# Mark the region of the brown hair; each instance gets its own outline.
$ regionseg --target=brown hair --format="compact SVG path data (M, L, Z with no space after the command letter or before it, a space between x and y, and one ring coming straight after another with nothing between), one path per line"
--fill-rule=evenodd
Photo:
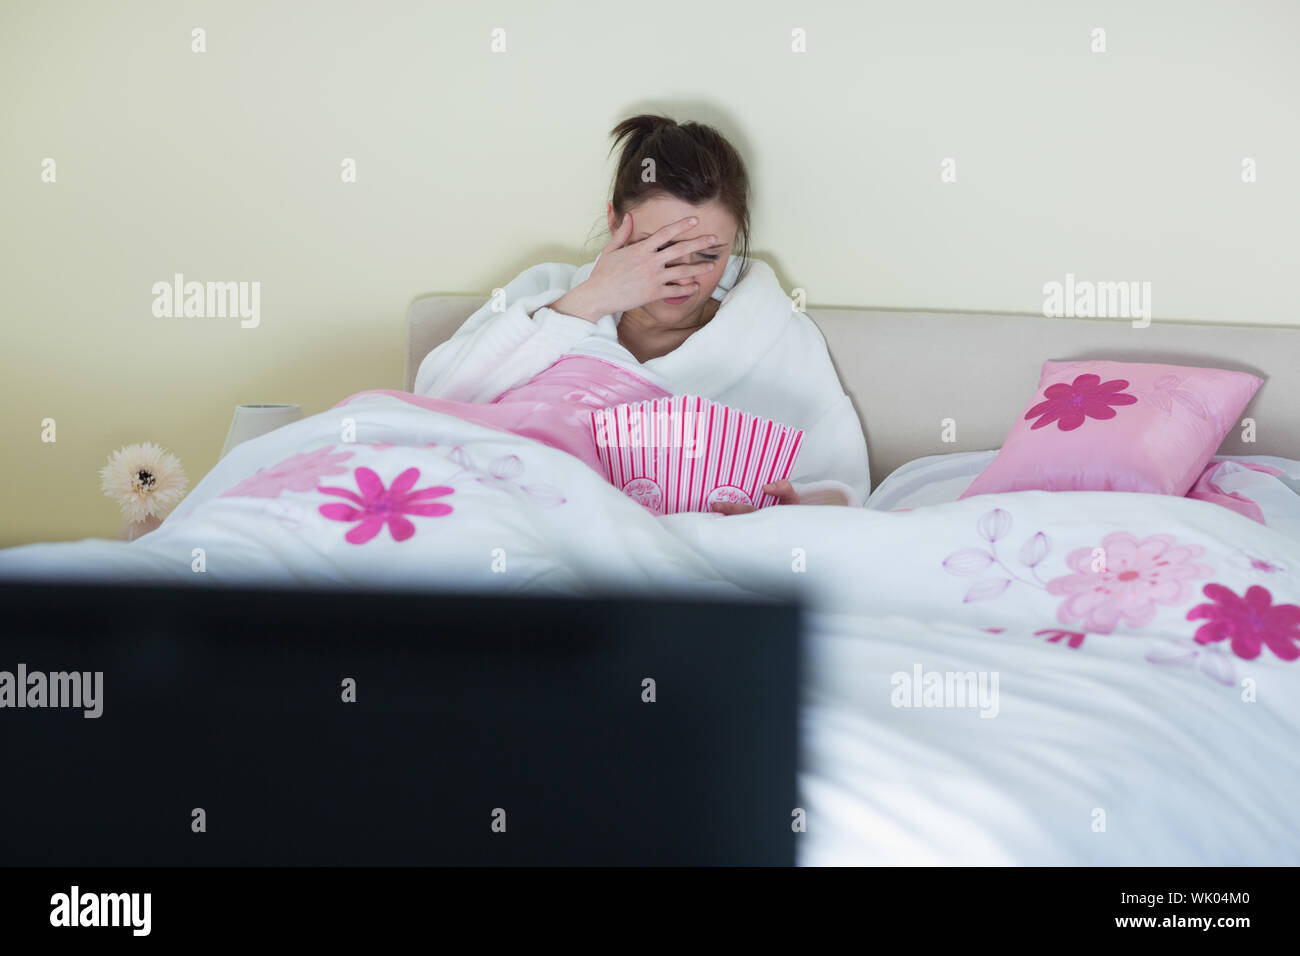
M737 224L735 254L747 260L749 252L750 224L748 201L749 182L745 164L736 149L714 128L694 122L679 123L664 115L641 114L624 119L610 131L614 141L611 152L623 141L623 147L615 174L611 199L616 220L621 221L629 208L655 196L667 194L696 206L716 199L731 213ZM655 182L642 181L643 161L648 158L654 160ZM749 270L745 262L737 281Z

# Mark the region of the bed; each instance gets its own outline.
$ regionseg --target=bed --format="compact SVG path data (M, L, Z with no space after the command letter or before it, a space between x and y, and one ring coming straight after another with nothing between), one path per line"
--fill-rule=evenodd
M807 312L822 331L836 368L862 419L868 447L873 487L905 463L928 455L998 448L1046 358L1109 358L1219 367L1274 375L1252 404L1250 413L1262 423L1258 445L1244 444L1234 432L1221 448L1223 454L1238 455L1258 452L1300 459L1300 375L1292 374L1300 363L1300 329L1155 322L1145 328L1134 328L1128 320L1051 319L1030 315L813 308ZM408 310L405 387L411 389L420 360L483 303L475 296L430 296L417 299ZM957 419L956 442L941 441L942 421L949 417Z
M569 456L531 441L424 411L387 394L305 418L233 449L154 532L132 543L94 541L32 545L0 552L0 575L103 580L211 579L241 585L270 580L333 588L381 580L388 586L449 587L474 593L622 593L736 598L790 592L806 606L797 847L801 864L1209 865L1300 864L1300 833L1291 804L1300 787L1300 664L1285 656L1300 637L1300 537L1204 501L1152 493L1027 491L940 499L911 508L773 508L738 517L651 514ZM1162 362L1251 372L1268 379L1245 411L1255 429L1230 432L1219 454L1300 462L1300 329L1175 324L1002 315L810 309L864 424L874 486L907 464L998 448L1046 359ZM1101 546L1120 556L1136 579L1173 574L1178 581L1114 620L1103 601L1080 616L1068 596L1081 580L1080 557ZM408 314L406 388L423 356L482 303L477 296L431 296L415 300ZM406 513L369 520L365 507L396 489L411 498ZM1207 624L1238 626L1240 639L1197 642ZM341 419L355 428L356 442L339 445Z

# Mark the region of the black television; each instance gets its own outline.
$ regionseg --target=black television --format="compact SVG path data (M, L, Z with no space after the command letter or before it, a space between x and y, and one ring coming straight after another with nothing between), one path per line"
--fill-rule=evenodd
M19 824L0 827L0 865L25 866L788 865L794 863L800 610L793 602L736 603L620 596L561 598L349 590L31 583L0 582L0 748L8 782L0 790L0 818Z

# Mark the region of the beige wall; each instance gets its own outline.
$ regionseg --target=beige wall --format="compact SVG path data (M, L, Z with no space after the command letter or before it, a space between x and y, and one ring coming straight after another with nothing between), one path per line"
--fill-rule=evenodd
M1065 278L1150 281L1155 318L1294 325L1300 176L1300 5L1290 2L679 2L230 2L6 0L0 7L0 98L4 413L0 421L0 545L114 534L117 508L98 491L98 469L120 444L151 439L178 454L194 482L214 464L236 402L298 401L310 415L365 387L401 387L403 311L415 296L436 291L484 294L538 260L587 261L598 253L609 174L607 129L630 111L658 110L717 124L744 152L753 173L755 250L812 304L1041 312L1043 283ZM261 282L261 326L248 330L233 318L154 318L151 286L179 271L189 279ZM1089 52L1092 28L1105 28L1107 53ZM207 53L190 52L192 28L207 30ZM358 182L340 182L343 158L357 159ZM43 418L57 419L57 443L39 440ZM790 52L793 28L807 30L807 53ZM506 30L507 53L489 52L494 27ZM1241 183L1244 157L1257 160L1258 182ZM956 159L957 182L939 181L943 158ZM41 183L44 158L57 161L57 182Z

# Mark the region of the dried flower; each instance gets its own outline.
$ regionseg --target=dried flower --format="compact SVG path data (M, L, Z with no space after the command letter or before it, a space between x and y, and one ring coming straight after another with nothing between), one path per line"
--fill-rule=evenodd
M150 442L125 446L110 455L108 464L100 470L101 488L106 495L116 499L126 520L134 524L151 517L162 518L184 497L187 478L178 458Z

